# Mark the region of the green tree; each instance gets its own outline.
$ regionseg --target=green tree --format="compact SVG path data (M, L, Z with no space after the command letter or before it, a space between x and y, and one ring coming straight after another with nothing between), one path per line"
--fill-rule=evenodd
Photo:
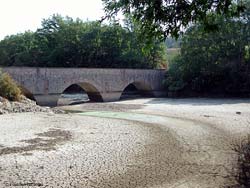
M84 67L117 68L154 68L164 63L165 59L164 60L165 49L163 44L158 40L140 40L139 35L140 31L135 23L131 22L127 25L130 29L122 27L121 25L115 22L104 25L97 21L91 22L83 22L79 19L74 20L69 17L63 17L59 15L54 15L49 18L42 21L42 26L35 32L26 32L22 34L13 35L0 41L0 65L5 66L28 66L51 67Z
M125 0L116 0L118 1L110 0L102 0L105 8L106 16L104 19L111 18L121 12L124 14L129 14L136 20L141 23L141 28L143 31L143 35L147 34L148 37L157 36L162 36L160 37L165 38L170 34L175 37L179 35L183 29L187 27L191 23L198 22L202 22L209 28L214 25L210 15L213 13L221 15L232 16L236 15L244 9L244 5L239 0L239 4L234 4L235 1L231 0L206 0L208 1L200 0L185 1L177 0Z
M35 64L36 58L36 52L37 48L35 36L33 32L27 31L29 32L21 33L23 34L12 35L7 37L3 40L0 43L0 65L7 66L20 66L20 65L24 66L28 66L31 62Z
M203 24L198 24L188 29L182 40L181 50L181 54L170 66L167 77L166 82L169 91L180 91L187 90L202 94L203 93L226 93L232 95L243 95L250 92L250 56L249 58L250 50L250 25L249 8L250 3L248 3L247 10L243 13L239 19L227 19L218 15L216 21L219 26L218 31L214 32L204 32L205 29Z

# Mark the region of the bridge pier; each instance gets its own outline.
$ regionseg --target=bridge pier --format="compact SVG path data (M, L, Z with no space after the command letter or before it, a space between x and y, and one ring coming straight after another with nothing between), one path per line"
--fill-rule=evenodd
M61 94L50 94L46 95L34 95L34 99L35 98L38 105L43 106L48 106L52 107L57 106L58 99L59 99Z
M101 94L103 101L103 102L107 102L118 101L120 99L121 93L122 92L110 92L106 93L101 93Z

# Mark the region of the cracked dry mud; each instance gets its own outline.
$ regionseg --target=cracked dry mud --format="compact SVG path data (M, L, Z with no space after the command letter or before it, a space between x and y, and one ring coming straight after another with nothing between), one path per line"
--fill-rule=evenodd
M96 112L89 112L81 114L58 114L36 113L11 114L0 116L0 187L42 187L113 188L164 188L173 187L184 188L188 187L193 188L200 187L205 188L226 187L235 185L237 154L233 151L234 144L238 144L249 132L250 120L250 104L248 100L231 103L213 100L208 101L192 100L167 100L163 99L158 101L154 99L138 100L124 101L115 104L114 106L121 104L128 107L115 113L111 103L94 106ZM82 105L70 107L70 110L81 111ZM241 115L235 114L236 110L241 111ZM110 111L104 113L103 109ZM133 107L134 103L138 107Z
M0 148L0 156L10 154L18 154L18 153L27 155L31 154L29 152L35 151L38 150L42 150L46 151L55 150L55 147L56 145L69 140L71 139L71 135L69 131L66 131L58 129L51 129L43 133L40 133L36 134L37 138L34 138L26 140L21 140L21 142L24 142L30 145L25 146L21 146L17 147L18 146L10 147L4 147Z

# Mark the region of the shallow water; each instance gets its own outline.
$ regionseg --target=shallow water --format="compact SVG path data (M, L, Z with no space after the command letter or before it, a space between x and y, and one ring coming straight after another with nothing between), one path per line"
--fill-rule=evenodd
M89 98L87 94L85 93L76 93L72 94L62 94L59 99L58 101L58 105L70 105L75 104L88 102L89 100Z

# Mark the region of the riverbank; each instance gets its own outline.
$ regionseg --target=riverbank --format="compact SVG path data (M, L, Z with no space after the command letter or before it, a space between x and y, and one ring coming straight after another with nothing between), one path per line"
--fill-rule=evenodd
M21 96L21 100L19 101L10 101L1 97L0 98L0 115L4 114L15 113L33 112L37 112L54 113L63 113L63 111L56 108L42 107L36 104L36 102L25 97L26 96Z
M48 186L75 187L131 188L138 187L162 188L169 187L198 187L207 188L237 186L237 177L239 173L238 164L238 154L234 147L238 145L249 135L250 121L250 100L192 99L137 99L110 103L89 103L73 106L61 107L61 109L79 113L60 114L42 113L28 113L8 114L0 116L0 186L37 186L44 187Z

